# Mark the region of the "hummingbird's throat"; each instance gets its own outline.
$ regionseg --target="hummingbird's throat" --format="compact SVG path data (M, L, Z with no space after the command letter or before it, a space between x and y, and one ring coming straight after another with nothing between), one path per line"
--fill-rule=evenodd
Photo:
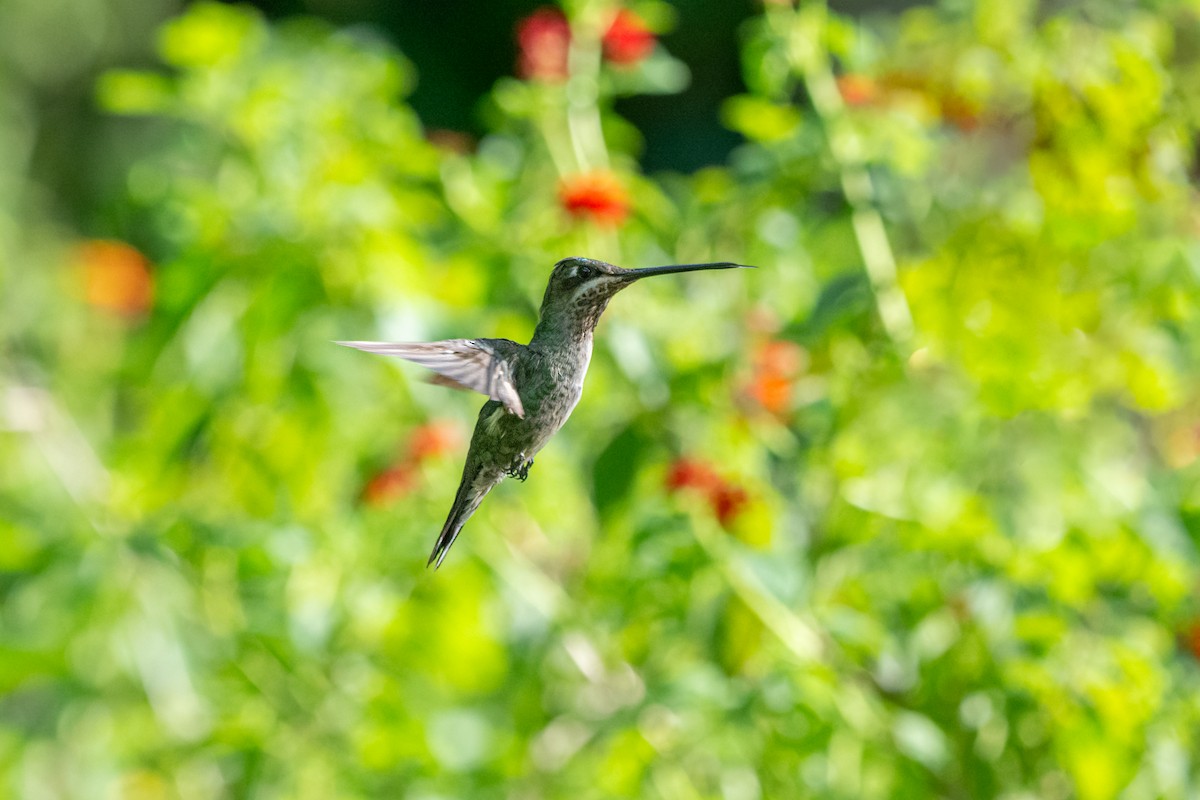
M576 324L575 331L589 333L595 329L600 317L614 294L632 281L603 281L580 287L572 300L570 316Z

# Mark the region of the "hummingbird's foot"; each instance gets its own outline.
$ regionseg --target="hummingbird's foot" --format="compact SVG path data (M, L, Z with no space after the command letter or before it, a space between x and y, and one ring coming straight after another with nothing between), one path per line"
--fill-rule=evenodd
M533 459L524 460L524 453L514 459L513 465L507 470L507 475L514 477L520 481L524 482L528 477L529 471L534 462Z

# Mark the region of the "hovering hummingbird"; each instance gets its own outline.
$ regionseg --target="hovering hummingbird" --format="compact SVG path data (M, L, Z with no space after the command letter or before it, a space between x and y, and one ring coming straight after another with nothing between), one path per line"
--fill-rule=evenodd
M706 263L627 269L594 259L576 257L559 260L551 273L533 336L526 346L504 338L456 339L427 343L337 342L364 351L403 358L434 370L433 383L484 393L490 398L480 410L457 494L427 564L439 567L466 521L474 513L487 493L507 476L525 481L534 457L565 422L579 400L592 351L593 330L613 295L643 277L692 271L739 268L749 266L726 262Z

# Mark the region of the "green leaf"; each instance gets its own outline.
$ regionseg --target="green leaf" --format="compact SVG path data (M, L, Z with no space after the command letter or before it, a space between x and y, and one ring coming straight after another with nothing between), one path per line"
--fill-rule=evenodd
M120 70L112 70L101 76L97 83L97 101L102 108L115 113L128 114L145 114L166 111L174 101L173 83L167 76L142 71Z
M600 453L593 466L593 496L598 513L602 520L608 519L616 508L630 495L636 476L636 468L650 441L643 431L639 420L635 420L620 431Z
M772 143L791 138L799 129L802 122L802 116L796 108L771 102L763 98L751 95L740 95L726 100L721 109L721 120L725 126L755 141Z

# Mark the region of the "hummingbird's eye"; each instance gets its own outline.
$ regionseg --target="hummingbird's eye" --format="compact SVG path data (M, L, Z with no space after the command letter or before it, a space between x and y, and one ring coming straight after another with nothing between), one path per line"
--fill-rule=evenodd
M581 279L588 279L595 273L591 266L584 265L579 267L576 274Z

